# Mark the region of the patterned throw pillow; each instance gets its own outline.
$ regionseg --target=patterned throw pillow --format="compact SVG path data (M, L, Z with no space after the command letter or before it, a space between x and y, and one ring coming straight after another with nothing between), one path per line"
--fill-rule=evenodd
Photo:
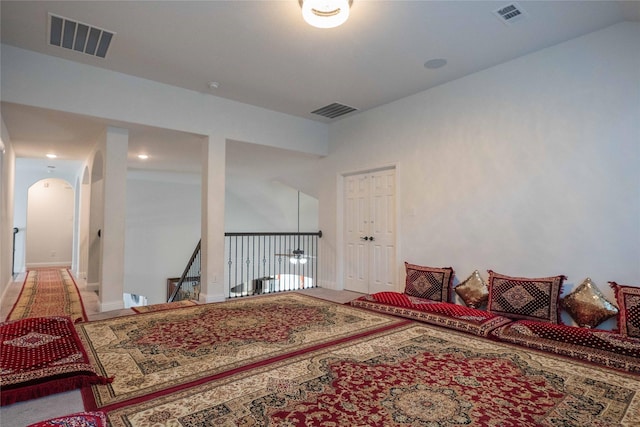
M482 278L478 270L475 270L467 279L455 287L454 290L461 298L468 307L477 308L487 303L488 299L488 289L487 285Z
M625 336L629 337L640 338L640 287L620 285L615 282L609 282L610 286L614 289L620 312L618 327L620 333Z
M449 297L454 275L454 271L451 267L435 268L416 265L405 262L406 274L406 279L405 294L434 301L449 302Z
M559 298L562 288L562 283L567 278L563 275L540 278L533 278L515 277L499 274L489 270L489 295L487 311L513 319L535 320L558 324L560 319L559 306Z
M601 292L591 279L587 278L575 289L570 293L561 299L561 305L580 327L594 328L604 321L617 315L619 311L617 307L605 298Z

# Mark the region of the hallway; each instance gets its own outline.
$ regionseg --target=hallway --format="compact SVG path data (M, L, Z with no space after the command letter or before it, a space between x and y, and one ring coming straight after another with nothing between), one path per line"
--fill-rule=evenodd
M92 291L88 291L80 285L78 285L83 304L89 321L98 320L136 314L132 309L123 309L104 312L100 312L100 305L97 294ZM4 296L0 304L0 319L4 321L14 305L19 295L26 277L26 273L18 273L8 287ZM350 291L343 291L321 288L310 288L296 291L310 295L319 298L343 304L348 302L362 295L362 294Z
M99 311L99 302L97 294L92 291L88 291L78 284L78 289L89 321L93 320L97 320L131 314L136 314L132 309L125 309L102 313ZM16 302L19 296L27 274L25 273L18 273L8 287L4 295L0 304L0 319L5 320Z

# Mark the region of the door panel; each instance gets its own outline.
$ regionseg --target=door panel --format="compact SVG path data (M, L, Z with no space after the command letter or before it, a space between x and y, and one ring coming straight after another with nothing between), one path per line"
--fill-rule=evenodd
M344 211L345 235L345 289L366 293L395 290L395 207L396 203L395 192L395 168L345 177Z
M345 252L345 270L346 274L345 281L345 288L351 290L364 293L368 293L368 268L369 270L368 246L364 244L365 242L361 237L365 236L367 231L368 209L368 184L369 180L368 176L356 175L358 176L350 176L345 178L345 207L344 220L346 225L345 238L347 249Z
M370 233L374 240L369 243L372 249L372 258L374 263L373 276L369 286L369 293L394 290L395 284L395 169L372 172L371 210Z

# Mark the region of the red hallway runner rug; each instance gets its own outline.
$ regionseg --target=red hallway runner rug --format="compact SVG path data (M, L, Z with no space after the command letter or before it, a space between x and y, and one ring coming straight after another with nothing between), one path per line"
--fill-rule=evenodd
M77 286L68 269L60 268L52 268L50 269L43 269L29 270L19 296L11 311L7 317L6 321L28 318L51 316L68 316L76 322L88 320Z

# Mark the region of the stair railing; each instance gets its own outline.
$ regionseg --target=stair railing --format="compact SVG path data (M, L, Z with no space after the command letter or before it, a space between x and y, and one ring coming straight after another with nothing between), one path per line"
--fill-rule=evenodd
M201 267L201 241L199 241L196 246L192 255L185 269L170 295L167 301L172 302L187 299L198 299L200 291Z
M317 287L318 267L318 240L323 234L319 232L263 232L225 233L225 253L226 257L225 276L227 298L243 297L259 294L287 291L313 287Z

